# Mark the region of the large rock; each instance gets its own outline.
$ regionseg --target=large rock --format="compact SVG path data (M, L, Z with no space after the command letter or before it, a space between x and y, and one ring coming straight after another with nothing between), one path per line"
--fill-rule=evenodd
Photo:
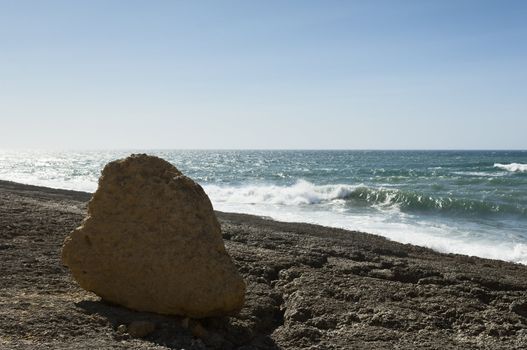
M219 224L209 199L201 187L191 179L185 176L171 164L159 158L145 155L133 155L123 160L114 161L106 165L99 181L99 186L89 203L87 216L80 227L76 229L65 240L62 252L63 263L69 267L74 277L84 289L94 292L105 300L122 305L135 310L188 316L195 318L214 316L234 313L243 306L245 291L245 284L224 247Z

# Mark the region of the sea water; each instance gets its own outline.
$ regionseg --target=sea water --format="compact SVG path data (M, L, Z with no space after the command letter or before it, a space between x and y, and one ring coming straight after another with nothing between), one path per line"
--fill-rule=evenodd
M362 231L381 235L396 241L429 247L442 252L457 253L527 263L527 151L274 151L230 150L212 151L168 150L123 151L0 151L0 179L59 188L94 192L101 169L109 161L124 157L131 153L148 153L164 158L201 184L210 197L216 210L255 214L283 221L305 222Z

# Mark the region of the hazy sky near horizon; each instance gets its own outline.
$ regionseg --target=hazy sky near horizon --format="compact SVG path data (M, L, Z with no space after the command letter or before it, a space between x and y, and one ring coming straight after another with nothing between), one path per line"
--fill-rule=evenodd
M53 1L0 0L0 148L56 148L79 149L121 148L212 148L465 149L527 149L527 1L420 1L300 1L141 1L127 0Z

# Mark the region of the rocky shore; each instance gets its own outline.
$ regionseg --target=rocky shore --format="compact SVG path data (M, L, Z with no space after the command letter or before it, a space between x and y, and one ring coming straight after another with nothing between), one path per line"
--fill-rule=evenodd
M210 318L197 320L132 311L102 302L95 295L79 288L59 259L63 240L83 219L90 193L50 189L0 181L0 349L328 349L526 349L527 342L527 266L466 256L441 254L424 248L396 243L374 235L299 223L283 223L248 215L218 213L226 248L247 283L246 304L236 317Z

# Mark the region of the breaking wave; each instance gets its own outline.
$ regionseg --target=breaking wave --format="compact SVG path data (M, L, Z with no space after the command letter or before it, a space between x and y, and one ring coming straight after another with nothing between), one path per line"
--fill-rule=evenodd
M527 172L527 164L516 163L504 164L499 163L495 163L493 167L497 168L511 172L518 172L522 173Z
M301 180L290 186L264 185L248 185L237 187L226 187L215 185L208 185L204 186L206 191L213 201L224 202L231 202L249 204L270 204L293 205L301 205L318 204L335 200L346 199L357 188L350 185L315 185L307 181Z
M307 181L301 180L290 186L264 185L250 185L235 187L224 187L216 185L204 186L207 192L213 201L219 203L223 202L245 204L272 204L296 206L301 205L326 204L336 203L354 206L371 206L380 209L398 209L404 211L431 211L467 215L509 214L518 215L527 215L527 208L513 206L468 199L463 199L447 197L434 197L415 192L388 188L373 188L362 185L355 186L342 184L326 185L316 185Z

